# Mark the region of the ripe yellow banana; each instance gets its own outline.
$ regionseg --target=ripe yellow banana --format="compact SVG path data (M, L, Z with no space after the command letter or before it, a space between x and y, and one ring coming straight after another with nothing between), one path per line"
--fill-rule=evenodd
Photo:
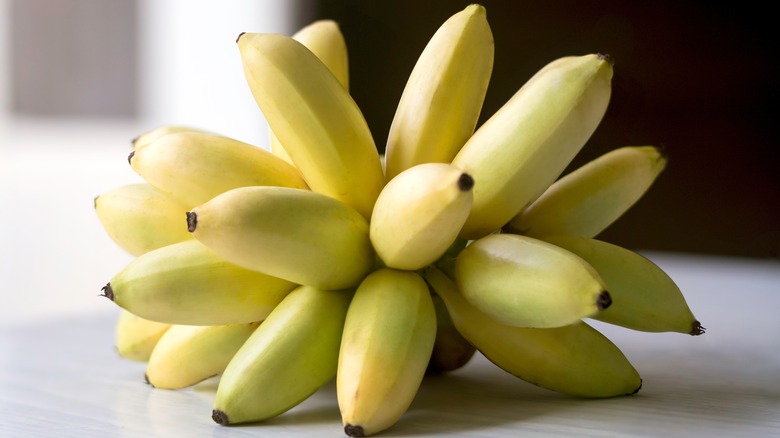
M459 254L455 264L455 277L464 297L473 305L499 322L512 326L541 328L563 326L593 315L610 306L611 299L604 283L594 268L581 258L570 252L540 240L512 234L493 234L474 241Z
M303 401L336 375L339 348L346 315L353 291L326 291L308 286L301 286L290 293L247 340L229 363L220 379L214 401L212 417L215 422L224 425L261 421L281 414Z
M637 253L607 242L576 236L549 236L545 240L578 255L594 267L604 281L615 300L615 305L592 317L598 320L637 330L651 332L676 332L693 335L701 335L705 330L692 313L680 289L670 277L654 263Z
M194 132L212 134L214 133L197 128L181 125L162 125L142 133L131 141L133 148L140 148L148 144L153 142L163 136L168 134L186 132Z
M586 142L601 120L607 108L611 92L612 65L605 56L591 54L583 56L564 57L551 62L534 75L510 100L479 128L453 159L452 164L466 171L478 182L474 192L474 206L461 234L466 239L477 239L501 228L535 199L555 181Z
M440 258L456 239L471 209L474 180L467 174L455 167L444 163L423 163L415 166L404 171L386 185L377 200L370 222L370 238L376 252L386 266L397 269L416 270L424 267Z
M639 391L641 384L641 377L618 347L607 338L584 322L578 322L564 327L538 329L507 326L498 322L467 302L460 293L456 283L435 267L431 266L424 271L425 278L435 291L444 301L456 327L484 356L500 368L532 384L561 393L580 397L599 398L633 394Z
M187 211L185 207L147 183L135 183L120 186L101 194L94 199L94 207L99 220L109 237L121 248L134 256L138 256L152 250L175 243L192 239L192 235L187 230L186 223L183 219Z
M189 208L199 205L230 189L245 186L281 186L299 188L308 188L299 172L290 164L261 148L226 137L198 132L181 132L166 135L142 147L136 147L129 158L132 168L147 182Z
M335 290L356 286L374 265L375 255L370 243L368 223L357 211L335 199L312 191L278 187L245 187L226 192L187 213L189 228L196 238L225 258L239 265L300 284Z
M171 324L158 322L145 319L133 314L126 310L120 308L115 330L115 346L120 357L134 361L148 361L153 349L161 337L171 326Z
M493 67L494 45L492 33L487 21L484 6L472 4L448 19L435 33L420 56L409 78L399 103L388 135L386 173L388 180L414 165L431 162L449 163L473 133L482 107Z
M346 433L350 436L368 436L382 431L395 424L406 411L414 398L425 373L431 354L436 333L436 315L427 284L418 273L382 268L367 276L357 289L348 310L338 360L338 370L336 382L338 403Z
M222 373L234 355L258 326L260 321L246 324L239 324L204 326L184 325L174 325L162 336L152 352L146 368L146 379L154 388L169 389L179 389L191 386Z
M526 209L509 223L508 230L536 238L553 235L576 235L586 237L595 237L617 219L639 200L665 167L666 159L657 148L650 146L628 146L613 150L575 170L555 182L535 201Z
M190 240L158 249L137 257L115 275L103 289L103 294L121 307L143 318L166 323L190 325L220 325L253 322L263 320L278 303L296 286L291 282L240 267L223 259L196 240Z
M438 374L450 372L465 366L472 358L477 349L463 337L454 325L451 318L441 297L436 294L432 294L432 299L436 313L437 321L437 325L436 336L430 360L426 372L428 374Z
M237 39L249 87L271 130L278 138L312 190L335 198L352 207L366 218L370 218L374 203L385 182L378 152L368 126L359 108L348 92L317 56L295 39L283 35L244 33Z

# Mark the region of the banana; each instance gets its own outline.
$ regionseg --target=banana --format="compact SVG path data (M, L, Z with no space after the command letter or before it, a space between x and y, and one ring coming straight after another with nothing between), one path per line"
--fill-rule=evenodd
M429 266L424 272L425 278L435 291L444 301L456 327L486 358L505 371L535 385L561 393L585 398L601 398L633 394L639 391L642 382L639 374L621 351L607 338L584 322L579 322L563 327L542 329L515 327L502 324L468 303L460 293L455 282L434 266Z
M475 182L468 174L448 164L442 163L424 163L405 170L387 184L378 197L370 222L370 239L377 254L386 266L397 269L416 270L424 267L440 258L456 239L470 211L472 204L472 188Z
M172 198L177 200L188 209L206 202L215 196L230 189L245 186L281 186L305 189L307 185L295 167L261 148L226 137L198 132L180 132L166 135L142 147L136 147L128 159L132 168L147 182Z
M425 374L440 374L450 372L465 366L472 358L476 350L474 346L459 333L453 323L451 318L441 297L432 293L432 297L437 319L437 325L436 336L430 360Z
M592 316L609 307L612 301L604 283L594 268L575 254L543 241L523 236L508 234L493 234L472 242L457 257L455 265L455 277L465 299L480 310L502 323L512 326L546 328L571 324L585 317Z
M539 238L552 235L574 235L586 237L595 237L635 204L648 189L665 167L666 159L655 146L627 146L610 151L561 178L553 184L535 201L519 215L512 219L505 229L529 236Z
M335 198L354 208L366 219L370 218L374 203L385 182L379 154L368 126L359 108L348 92L317 56L295 39L283 35L271 34L242 33L237 41L249 87L271 130L278 138L312 190Z
M154 388L169 389L179 389L189 387L222 373L234 355L258 326L260 321L246 324L237 324L206 326L182 325L174 325L162 336L152 352L146 368L146 379Z
M337 397L345 432L348 436L369 436L385 430L397 422L406 411L414 398L425 373L431 354L436 334L436 315L427 285L418 273L382 268L367 276L357 289L348 310L338 360L338 370L336 380Z
M386 146L387 161L386 168L387 180L391 179L403 171L417 164L432 162L450 162L474 131L483 103L492 71L494 55L494 45L492 33L487 21L484 7L473 3L448 19L435 33L421 54L411 74L404 90L391 125Z
M374 265L375 257L369 237L369 226L366 220L355 210L335 199L312 191L278 187L245 187L229 191L194 209L187 214L189 229L197 239L233 263L299 284L335 290L356 286Z
M194 238L188 232L184 219L187 209L183 206L147 183L135 183L118 186L94 198L94 208L100 222L107 234L118 246L132 255L138 256L152 250Z
M607 108L611 92L612 65L606 56L591 54L560 58L548 64L527 81L514 96L476 131L453 159L452 164L470 174L478 183L474 192L474 206L460 236L472 240L498 230L518 214L554 182L596 129Z
M670 277L654 263L637 253L607 242L576 236L551 236L544 239L548 242L572 252L585 260L596 269L615 299L615 304L602 312L592 317L595 319L640 331L655 332L676 332L693 335L701 335L705 330L692 313L680 289Z
M130 360L142 362L148 361L153 349L161 337L172 325L148 320L135 315L123 309L120 309L115 330L115 347L120 357Z
M239 267L223 259L196 240L190 240L158 249L137 257L116 274L103 289L103 294L121 307L143 318L166 323L190 325L219 325L245 323L263 320L270 312L296 285L291 282Z
M293 39L299 41L320 59L336 77L343 87L348 90L349 84L348 55L345 40L337 23L332 20L318 20L304 27L293 35ZM293 162L276 136L270 131L270 148L273 153L291 163Z
M133 139L131 142L133 149L142 147L153 142L163 136L171 133L192 132L196 132L210 134L214 135L212 132L184 125L162 125L142 133Z
M300 286L290 293L247 340L234 356L220 378L213 406L212 419L219 424L228 425L265 420L281 414L303 401L336 375L339 349L346 315L353 291L326 291L308 286Z

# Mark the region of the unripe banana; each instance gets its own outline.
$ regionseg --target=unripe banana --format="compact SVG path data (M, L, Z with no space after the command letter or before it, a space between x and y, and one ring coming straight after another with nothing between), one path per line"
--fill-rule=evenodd
M585 317L592 316L611 305L611 299L604 283L594 268L575 254L540 240L512 234L493 234L472 242L458 255L455 265L455 277L464 297L473 305L499 322L512 326L545 328L569 325Z
M432 293L432 299L436 313L437 323L436 336L430 360L426 372L428 374L438 374L450 372L465 366L471 359L474 355L476 348L463 337L454 325L451 318L441 297Z
M103 289L103 294L121 307L146 319L174 324L195 325L219 325L245 323L263 320L278 303L296 286L291 282L240 267L225 260L196 240L190 240L154 250L136 258L115 275Z
M246 187L229 191L194 209L187 216L190 230L196 238L226 259L236 264L296 283L334 290L356 286L374 265L375 255L370 243L368 223L357 211L335 199L312 191L278 187Z
M657 148L650 146L628 146L613 150L575 170L558 180L524 211L509 223L508 230L536 238L554 235L574 235L586 237L595 237L635 204L647 190L665 167L666 159Z
M326 291L308 286L301 286L290 293L248 339L231 360L220 379L214 401L212 417L215 422L226 425L265 420L283 413L303 401L336 375L339 349L346 315L353 293L349 291Z
M468 215L472 205L472 188L475 182L469 175L451 165L443 163L424 163L405 170L387 184L378 197L370 222L370 238L376 252L386 266L397 269L414 270L422 268L435 261L444 254L457 237Z
M133 148L140 148L148 144L153 142L163 136L174 133L189 132L195 132L211 134L214 133L197 128L181 125L162 125L142 133L132 140L131 143Z
M147 381L156 388L167 389L179 389L191 386L222 373L234 355L258 326L260 322L252 323L208 326L174 325L162 336L152 352L146 370Z
M427 285L417 273L386 268L382 268L367 276L357 289L347 314L338 360L338 370L336 382L338 402L346 434L350 436L368 436L382 431L395 424L406 411L414 398L425 373L431 354L436 333L436 315Z
M479 128L453 159L452 164L470 174L478 182L474 194L474 207L460 235L471 240L484 236L501 228L539 196L554 182L586 142L598 125L606 110L611 92L612 65L605 56L592 54L583 56L561 58L548 64L533 76L510 100Z
M580 397L599 398L633 394L639 391L642 382L638 373L618 347L596 330L583 322L561 327L539 329L507 326L498 322L467 302L460 293L455 282L432 265L424 271L425 278L435 291L444 301L456 327L485 357L502 369L532 384L561 393Z
M317 56L294 38L281 35L245 33L239 36L238 43L249 87L271 130L276 135L312 190L335 198L354 208L367 219L371 216L373 205L385 181L377 150L372 135L360 110L348 92Z
M194 238L188 231L184 219L187 209L183 206L147 183L135 183L116 187L94 198L94 207L99 220L109 237L121 248L134 256L138 256L152 250Z
M637 330L651 332L676 332L693 335L701 335L705 330L692 313L680 289L670 277L654 263L637 253L607 242L575 236L550 236L544 240L580 256L596 269L616 301L614 305L592 317L598 320Z
M435 33L420 56L409 78L398 106L388 135L386 173L388 180L414 165L431 162L444 162L449 163L473 133L483 104L493 66L494 50L493 36L487 21L484 6L472 4L448 19Z
M142 147L137 147L130 155L128 159L133 169L147 182L189 208L202 204L217 195L231 189L246 186L281 186L297 188L308 188L299 172L290 164L261 148L223 136L194 132L181 132L166 135Z
M115 330L115 346L118 353L121 357L129 360L142 362L148 361L153 349L161 337L171 326L171 324L157 322L145 319L133 314L126 310L120 308Z

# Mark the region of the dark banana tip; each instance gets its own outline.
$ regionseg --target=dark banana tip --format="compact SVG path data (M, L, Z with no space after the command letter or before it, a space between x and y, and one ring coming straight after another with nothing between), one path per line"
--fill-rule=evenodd
M145 373L144 375L144 379L145 383L153 387L155 386L149 381L148 374Z
M132 164L132 162L131 161L135 153L135 151L131 151L128 156L127 159L128 162L131 166Z
M242 32L237 36L236 41L237 44L240 39L246 32Z
M344 426L344 431L348 436L353 437L365 437L365 434L363 429L362 426L348 424Z
M212 413L212 419L217 423L225 426L229 425L229 421L228 417L226 413L220 410L213 410Z
M705 333L706 332L706 328L702 326L700 322L698 320L694 320L691 327L690 335L695 336L697 336Z
M640 378L640 382L639 386L631 393L626 395L634 395L638 393L641 389L642 387L642 383L643 383L641 379Z
M93 198L93 208L96 209L97 209L97 205L98 199L100 196L101 195L98 195Z
M98 296L103 296L111 300L112 301L114 301L114 294L111 286L109 281L101 290L103 293Z
M187 212L186 214L188 230L189 232L193 232L196 230L197 224L197 217L196 213L192 212Z
M471 190L474 185L474 179L468 174L464 172L460 176L457 183L460 190L465 192Z
M612 300L610 295L608 291L604 290L598 296L596 300L596 306L599 311L605 310L612 304Z
M614 66L615 62L613 57L611 55L602 53L598 53L597 56L598 54L599 59L603 60L607 62L611 65Z

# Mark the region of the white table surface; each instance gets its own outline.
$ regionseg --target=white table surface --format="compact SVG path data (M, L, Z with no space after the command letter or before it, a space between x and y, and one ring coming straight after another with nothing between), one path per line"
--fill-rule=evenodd
M0 310L0 437L339 437L343 435L332 382L290 412L265 423L239 427L223 427L210 420L211 405L216 379L184 391L155 390L143 382L144 365L119 359L113 349L113 330L117 307L97 294L108 278L130 260L103 233L92 210L92 197L113 186L138 180L124 160L137 128L122 125L103 129L91 127L17 127L0 135ZM670 274L683 290L690 305L708 331L702 336L641 333L593 322L623 350L643 377L643 389L635 396L601 400L578 400L535 387L506 374L478 355L463 369L445 376L426 379L408 413L381 437L643 436L719 437L780 435L780 261L659 253L644 253Z

